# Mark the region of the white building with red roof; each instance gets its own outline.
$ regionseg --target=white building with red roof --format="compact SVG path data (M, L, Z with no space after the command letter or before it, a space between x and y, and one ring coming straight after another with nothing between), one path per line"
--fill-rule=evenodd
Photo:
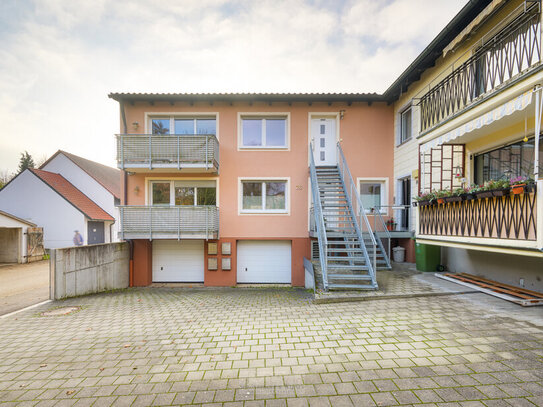
M58 151L39 169L26 169L0 190L0 209L44 228L44 248L60 248L74 245L73 239L76 230L81 234L84 244L96 244L117 241L115 225L117 210L116 205L119 199L120 171L62 151Z

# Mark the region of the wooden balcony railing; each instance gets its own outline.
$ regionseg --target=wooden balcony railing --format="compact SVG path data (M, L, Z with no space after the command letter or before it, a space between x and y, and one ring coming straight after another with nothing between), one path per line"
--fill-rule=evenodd
M467 200L442 204L419 206L419 230L418 235L422 237L426 235L460 237L504 239L531 241L536 241L537 237L537 209L536 194L534 190L523 194L515 195L507 193L503 196L494 196L486 198Z
M420 99L421 123L421 131L428 130L478 100L490 95L492 91L509 81L525 74L533 67L539 64L541 59L541 50L539 2L534 2L527 10L479 47L473 51L473 56L456 68L452 67L453 71Z
M125 239L217 239L219 234L219 208L214 206L120 206L120 238Z
M202 134L194 135L184 135L170 134L166 135L144 134L135 135L131 134L121 134L117 136L117 158L118 168L125 169L149 168L147 169L161 168L182 169L186 168L218 171L219 163L219 143L215 135Z

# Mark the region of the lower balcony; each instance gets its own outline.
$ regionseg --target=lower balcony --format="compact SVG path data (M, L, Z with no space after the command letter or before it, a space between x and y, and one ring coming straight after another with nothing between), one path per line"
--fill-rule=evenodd
M525 249L538 251L543 245L542 233L538 233L538 219L543 216L543 201L537 198L538 192L543 186L543 181L539 181L538 186L519 194L514 194L510 191L495 191L486 193L486 197L482 196L473 196L467 199L438 203L418 205L418 223L417 240L427 240L438 241L444 246L473 245L472 249L499 248Z
M219 208L215 206L120 206L120 239L219 239Z

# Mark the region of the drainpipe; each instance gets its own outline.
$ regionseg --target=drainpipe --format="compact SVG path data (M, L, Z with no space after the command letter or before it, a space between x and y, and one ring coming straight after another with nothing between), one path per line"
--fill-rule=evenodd
M133 266L134 260L133 262L134 250L133 240L128 240L129 248L129 287L133 287L133 275L134 273Z

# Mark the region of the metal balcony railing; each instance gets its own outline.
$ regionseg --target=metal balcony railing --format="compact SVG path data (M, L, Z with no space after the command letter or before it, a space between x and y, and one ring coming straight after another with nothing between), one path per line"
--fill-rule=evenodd
M537 241L537 216L538 208L538 204L535 190L517 195L507 193L502 196L496 195L485 198L474 199L440 204L418 206L419 214L419 227L418 236L422 237L426 235L444 237L458 237L460 242L462 238L482 238L533 241ZM473 243L473 239L469 241Z
M192 135L180 134L159 135L153 134L118 134L117 139L117 158L118 168L124 169L129 168L170 168L175 169L192 168L218 171L219 165L219 143L215 135L203 134Z
M215 206L120 206L120 238L125 239L217 239L219 235L219 208Z
M529 72L534 66L539 65L541 58L540 19L540 2L533 2L524 12L489 39L483 39L484 43L478 43L473 52L473 56L459 66L451 65L452 72L436 85L429 90L420 100L419 104L420 108L421 132L431 128L477 101L488 96L496 89L508 82Z

